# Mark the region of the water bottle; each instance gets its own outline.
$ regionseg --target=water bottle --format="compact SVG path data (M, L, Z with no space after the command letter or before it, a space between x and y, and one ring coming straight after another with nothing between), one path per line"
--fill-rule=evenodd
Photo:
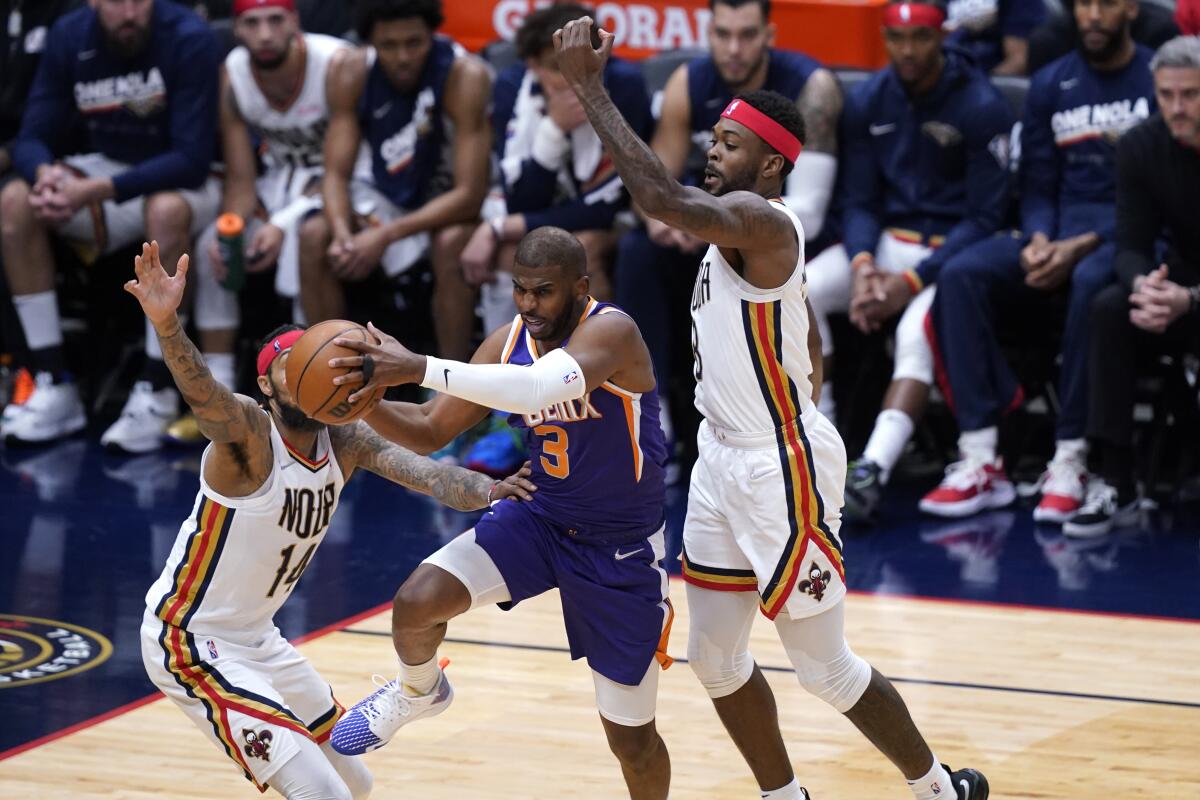
M245 225L243 218L236 213L225 213L219 217L216 224L218 247L226 268L226 277L220 283L228 291L239 292L245 284L245 245L244 241Z

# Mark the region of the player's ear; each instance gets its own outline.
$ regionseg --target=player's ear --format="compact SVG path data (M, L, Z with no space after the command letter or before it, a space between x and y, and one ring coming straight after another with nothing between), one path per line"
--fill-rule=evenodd
M262 395L268 400L272 399L273 395L270 382L266 376L257 376L257 384Z
M575 288L577 297L582 298L587 297L590 292L590 277L587 275L582 275L576 282Z
M767 157L762 169L762 177L766 179L771 179L779 176L781 177L784 164L784 158L781 154L775 153L770 153Z

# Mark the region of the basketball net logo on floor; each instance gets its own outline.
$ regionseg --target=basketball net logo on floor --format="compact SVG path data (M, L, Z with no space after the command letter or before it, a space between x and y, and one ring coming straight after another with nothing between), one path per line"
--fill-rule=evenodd
M0 689L18 687L66 677L88 670L106 661L112 654L112 644L101 634L82 627L59 621L18 615L0 614Z

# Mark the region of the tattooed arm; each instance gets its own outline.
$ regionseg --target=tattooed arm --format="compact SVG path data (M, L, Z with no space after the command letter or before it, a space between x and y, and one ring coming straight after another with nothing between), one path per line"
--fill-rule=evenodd
M135 279L125 283L125 289L136 297L156 330L167 366L185 400L197 418L201 432L216 445L212 457L206 461L205 479L216 492L231 497L245 496L258 488L269 475L272 458L267 417L250 398L234 394L214 379L200 353L183 331L176 312L184 291L189 261L187 254L181 258L174 276L168 276L161 263L157 242L143 246L142 254L135 259Z
M490 501L513 495L528 499L529 482L521 480L517 491L511 490L518 484L512 480L499 482L483 474L445 464L415 453L386 440L364 423L358 421L352 425L330 427L330 433L339 465L347 479L353 469L360 467L398 484L430 496L446 505L461 511L469 511L487 507Z
M633 130L612 101L602 82L604 64L612 47L613 35L601 30L602 48L598 51L592 48L590 36L591 19L585 18L571 22L554 36L559 67L577 94L590 122L616 166L623 182L640 209L647 215L723 248L771 251L786 250L788 241L795 242L794 228L786 216L772 209L768 201L755 193L738 191L715 197L700 189L681 185L649 147ZM724 133L722 146L736 146L737 133ZM794 267L794 257L788 270Z

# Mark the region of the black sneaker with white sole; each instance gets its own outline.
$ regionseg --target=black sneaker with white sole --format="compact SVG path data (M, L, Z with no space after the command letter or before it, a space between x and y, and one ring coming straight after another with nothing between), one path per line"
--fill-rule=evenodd
M1137 520L1139 502L1135 493L1131 492L1128 496L1122 497L1116 488L1094 476L1089 483L1083 506L1063 523L1063 535L1072 538L1091 538L1107 535L1116 527L1128 526Z
M977 770L968 768L956 771L951 771L950 767L944 764L942 766L951 777L951 783L954 788L956 800L987 800L989 793L989 785L984 775Z
M882 498L883 486L881 479L882 468L869 459L862 458L849 465L844 495L845 504L843 512L848 521L857 522L868 522L873 520Z

